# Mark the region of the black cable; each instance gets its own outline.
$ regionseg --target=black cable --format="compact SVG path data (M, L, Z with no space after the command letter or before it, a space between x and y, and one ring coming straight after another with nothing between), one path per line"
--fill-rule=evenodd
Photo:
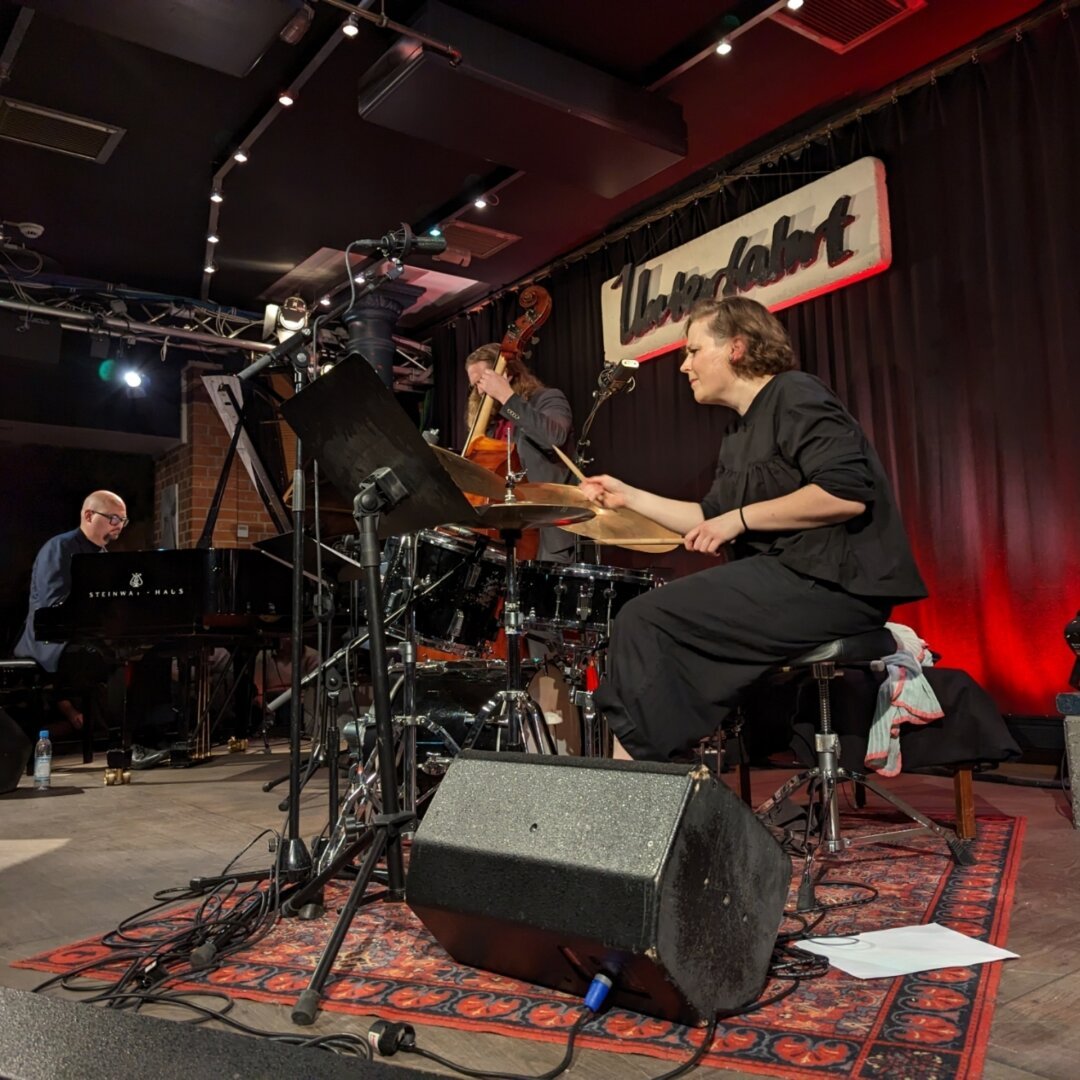
M472 1069L458 1064L437 1054L414 1045L401 1047L402 1052L413 1054L434 1062L467 1076L484 1080L552 1080L566 1071L571 1062L576 1037L585 1026L596 1014L589 1010L585 1009L570 1028L563 1057L557 1066L542 1074L512 1074L504 1072L492 1072Z

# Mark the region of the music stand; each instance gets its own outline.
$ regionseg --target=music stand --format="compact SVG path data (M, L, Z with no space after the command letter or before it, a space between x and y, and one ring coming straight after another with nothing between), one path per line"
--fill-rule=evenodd
M324 985L359 905L378 899L404 901L404 872L400 833L414 827L413 815L399 809L389 682L381 604L378 539L397 533L427 529L446 522L479 523L478 516L373 368L360 355L347 358L282 405L282 414L317 460L326 478L353 504L361 531L361 563L365 569L376 733L383 812L374 817L372 842L307 990L297 1000L291 1017L296 1024L312 1024ZM319 895L324 885L367 843L364 836L343 849L340 856L285 902L282 913L293 914ZM385 851L389 883L387 891L365 896L377 862Z

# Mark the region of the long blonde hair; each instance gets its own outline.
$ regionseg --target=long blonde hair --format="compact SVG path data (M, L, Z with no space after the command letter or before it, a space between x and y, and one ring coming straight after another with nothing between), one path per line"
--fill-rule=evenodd
M519 357L511 356L507 361L504 373L509 382L514 393L527 401L538 391L544 388L544 384L528 369ZM494 368L498 360L501 348L497 342L478 347L466 357L464 364L466 370L475 363L484 363L489 367ZM470 431L481 406L482 395L475 387L471 387L466 408L466 426ZM478 431L479 436L486 433Z

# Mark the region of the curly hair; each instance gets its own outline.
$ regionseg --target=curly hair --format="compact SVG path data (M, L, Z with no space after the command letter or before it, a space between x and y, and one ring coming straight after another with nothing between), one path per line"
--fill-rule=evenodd
M772 375L795 368L796 364L789 336L785 328L769 310L757 301L743 297L728 297L698 301L692 308L686 324L687 333L694 322L706 321L708 330L717 341L730 339L737 336L743 338L746 346L746 354L735 363L739 374L745 377Z
M544 384L528 369L518 356L510 356L507 361L504 373L514 392L526 401L538 391L544 388ZM497 342L481 346L470 353L463 362L466 369L474 364L483 363L492 368L496 366L502 348ZM471 387L466 408L466 425L470 429L479 411L482 397L475 387Z

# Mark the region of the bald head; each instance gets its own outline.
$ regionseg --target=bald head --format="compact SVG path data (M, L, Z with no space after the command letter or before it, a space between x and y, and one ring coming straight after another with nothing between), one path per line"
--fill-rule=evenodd
M127 514L125 502L115 493L105 490L98 490L87 496L82 505L80 528L86 537L101 548L118 538L127 523Z

